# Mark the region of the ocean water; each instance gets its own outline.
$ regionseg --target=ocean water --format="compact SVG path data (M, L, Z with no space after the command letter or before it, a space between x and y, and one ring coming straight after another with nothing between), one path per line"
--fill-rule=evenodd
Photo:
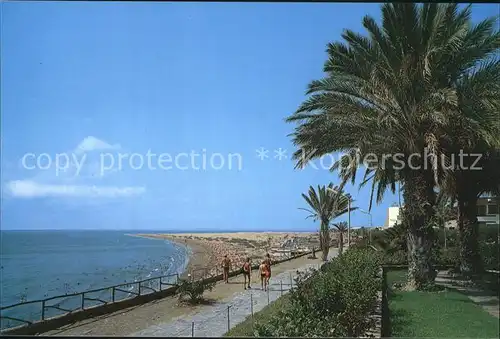
M166 240L149 239L125 235L135 233L128 231L0 231L0 240L0 302L2 307L21 302L42 299L112 286L164 275L182 273L186 268L189 258L189 248ZM41 304L37 303L2 311L2 315L27 320L36 320L41 318ZM81 297L66 297L47 302L47 304L66 309L76 309L81 307ZM88 296L110 302L112 293L108 290L92 294ZM46 318L62 313L59 309L51 307L45 310ZM1 324L2 328L20 325L20 321L2 320ZM130 297L130 293L116 292L115 300ZM137 291L137 284L121 287L126 291ZM86 308L100 303L96 301L85 301ZM149 286L157 289L159 286Z

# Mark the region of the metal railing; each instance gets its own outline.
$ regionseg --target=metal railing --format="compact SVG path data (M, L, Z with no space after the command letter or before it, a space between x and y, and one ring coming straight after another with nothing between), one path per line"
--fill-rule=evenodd
M3 320L12 321L26 325L30 325L38 321L43 321L53 317L62 316L77 311L84 310L91 307L113 303L142 295L158 292L165 289L165 286L171 287L177 285L179 280L179 274L173 274L150 278L134 282L115 285L81 292L69 293L48 298L17 303L8 306L0 307L0 320L2 320L1 329L2 331L16 326L10 326L10 321L5 326ZM25 306L38 304L38 317L26 317L4 314L8 311L15 314L12 310L18 309ZM167 279L175 277L174 283ZM55 314L50 312L50 310L56 310Z
M164 286L172 287L177 286L181 277L179 274L173 274L150 278L130 283L125 283L82 292L70 293L65 294L43 299L22 302L6 306L0 307L0 330L3 331L16 327L24 325L30 325L36 322L44 321L55 317L59 317L89 308L112 303L164 290ZM217 266L199 268L186 271L181 275L190 275L184 278L192 281L213 278L222 275L222 268ZM311 252L286 257L276 261L276 264L284 261L289 260L309 254ZM15 310L28 306L38 305L37 309L31 308L31 312L15 312ZM234 276L240 272L242 268L238 268L229 272L230 276ZM175 277L175 282L165 282L165 279ZM92 294L99 293L98 297ZM53 303L50 302L59 300L59 302ZM127 290L123 288L131 287Z
M185 274L190 274L190 280L197 280L201 279L212 278L223 274L223 271L220 265L213 265L215 266L192 269L185 272ZM303 252L292 255L290 254L281 256L278 260L272 260L277 264L289 260L303 256L311 253L312 251ZM228 273L231 275L233 275L241 271L241 266L242 268L244 262L242 261L240 262L235 262L233 267L237 267Z
M220 337L247 319L250 321L253 329L255 324L253 315L261 310L297 287L296 275L289 271L284 273L283 279L271 278L272 282L266 292L252 289L250 293L237 298L228 303L223 303L217 306L211 315L207 316L207 312L200 312L188 320L184 318L176 320L167 327L163 327L161 330L155 329L151 331L147 329L135 334L137 335L156 336L183 337ZM322 264L317 265L310 265L309 267L318 270ZM243 288L243 281L241 285Z

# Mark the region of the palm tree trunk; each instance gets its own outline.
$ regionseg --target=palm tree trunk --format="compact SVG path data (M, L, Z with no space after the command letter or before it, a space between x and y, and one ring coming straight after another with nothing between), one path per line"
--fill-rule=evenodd
M446 223L443 228L444 234L444 248L447 249L447 236L446 227Z
M320 230L320 244L322 251L322 261L327 261L328 257L329 249L329 242L330 244L329 234L328 223L326 223L322 222Z
M466 192L460 192L458 196L458 207L457 226L459 235L460 253L460 271L465 275L470 276L481 272L483 268L479 249L478 234L478 227L476 206L477 200L477 195Z
M343 233L341 230L339 233L339 255L342 255L343 251Z
M405 179L405 187L403 195L404 199L404 207L402 211L402 218L407 227L408 265L408 279L407 290L419 290L434 282L435 276L435 272L432 266L431 257L431 253L433 242L432 236L433 232L431 224L431 219L433 215L433 208L435 201L434 183L432 174L425 171L409 170Z

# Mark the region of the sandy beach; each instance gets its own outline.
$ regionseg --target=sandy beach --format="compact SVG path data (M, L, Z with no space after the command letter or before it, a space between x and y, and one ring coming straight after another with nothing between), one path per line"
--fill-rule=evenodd
M232 262L232 269L235 270L241 268L246 258L250 258L253 265L263 259L266 253L270 253L273 259L278 260L287 254L285 248L287 248L286 243L300 244L303 249L312 249L312 247L318 247L318 238L316 234L308 232L236 232L234 233L194 233L172 234L134 234L136 236L159 239L166 239L191 248L192 252L184 278L186 278L189 273L195 280L204 276L213 276L221 273L220 264L224 255L228 255Z

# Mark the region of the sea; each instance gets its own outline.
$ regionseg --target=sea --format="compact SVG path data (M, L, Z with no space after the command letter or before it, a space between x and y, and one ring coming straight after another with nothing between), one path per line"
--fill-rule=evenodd
M44 314L46 318L60 314L66 310L73 310L81 307L81 296L73 297L64 297L65 295L122 284L127 284L150 278L184 273L189 260L190 248L167 240L136 237L132 234L149 232L117 231L43 231L0 231L0 302L2 308L16 303L62 296L46 303L47 307ZM41 302L2 310L1 315L19 320L1 318L1 329L24 324L20 320L35 321L41 318ZM112 300L111 289L86 295L86 297L100 300L85 300L85 308ZM120 287L124 292L116 291L115 300L131 297L138 287L136 283ZM149 287L159 289L159 280L151 282ZM166 282L173 281L174 276L162 280Z

